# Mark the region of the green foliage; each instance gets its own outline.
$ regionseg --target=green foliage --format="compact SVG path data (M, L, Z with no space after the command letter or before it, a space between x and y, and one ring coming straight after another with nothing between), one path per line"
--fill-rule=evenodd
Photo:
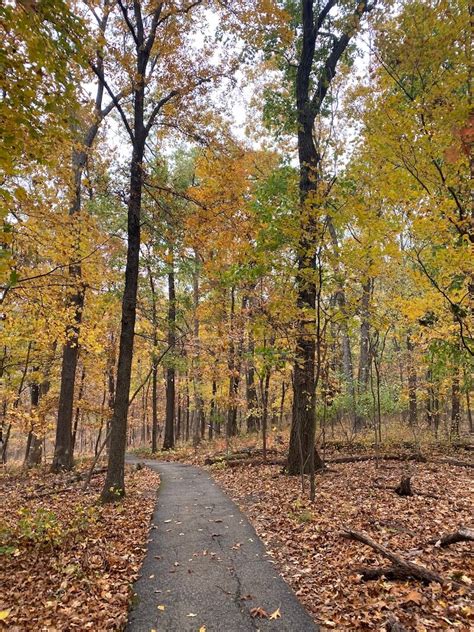
M46 509L40 508L33 512L27 508L23 508L20 512L20 516L17 527L16 536L18 544L26 546L43 546L48 545L54 548L60 545L65 536L60 524L55 513Z
M41 507L35 510L27 508L22 508L19 513L18 520L13 528L4 527L0 532L0 554L17 554L20 548L36 548L49 547L54 550L68 541L74 540L81 535L86 534L91 525L99 519L99 512L97 507L85 507L81 505L77 505L71 515L67 524L61 522L55 512Z

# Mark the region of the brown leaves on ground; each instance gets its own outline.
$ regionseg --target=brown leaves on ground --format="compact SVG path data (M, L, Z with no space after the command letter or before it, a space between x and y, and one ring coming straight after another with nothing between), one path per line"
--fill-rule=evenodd
M317 477L317 499L313 506L301 492L301 480L297 477L287 477L278 466L211 468L213 475L236 500L247 514L278 564L282 573L317 622L326 628L340 630L383 630L391 612L410 630L425 632L436 630L456 630L467 632L474 629L474 605L468 589L433 584L425 585L416 580L404 581L363 581L353 568L391 565L367 546L340 537L344 527L366 532L370 537L413 562L424 565L442 575L472 587L474 576L474 558L471 543L459 543L443 549L427 542L432 538L472 523L474 500L473 470L442 464L409 464L413 488L437 497L417 495L403 499L391 490L399 481L405 466L397 462L382 463L378 468L374 462L331 465L331 471Z
M0 611L9 611L3 625L10 631L41 630L122 630L126 621L131 595L130 585L135 579L145 553L150 517L156 501L155 491L159 483L158 475L146 469L126 472L127 495L120 504L100 506L97 501L105 477L96 475L86 493L81 490L82 482L70 484L71 474L54 475L40 471L15 476L4 474L0 479L0 489L3 496L0 535L0 546L2 570L0 582ZM30 499L26 497L66 486L71 487L71 491Z

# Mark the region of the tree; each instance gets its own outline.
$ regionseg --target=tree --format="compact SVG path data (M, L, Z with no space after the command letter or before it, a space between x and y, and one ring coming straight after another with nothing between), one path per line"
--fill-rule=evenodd
M102 104L104 91L104 84L101 78L97 85L92 114L88 115L82 112L82 121L77 117L71 122L74 145L72 149L69 217L71 218L71 231L78 233L72 244L73 248L69 270L71 287L67 294L67 301L72 313L72 318L66 329L62 355L61 376L55 446L52 470L57 471L62 469L69 470L73 464L72 425L76 371L79 353L79 338L86 288L81 278L80 249L80 236L77 218L82 210L82 177L88 158L88 154L95 140L102 122L120 100L123 95L114 96L104 108ZM102 16L93 13L98 22L97 41L105 40L107 24L112 6L106 0L102 8ZM103 50L98 50L94 64L99 75L104 77L104 67Z
M189 50L186 39L191 26L193 14L199 9L200 2L174 6L164 2L147 4L136 0L131 12L126 4L118 2L122 18L118 26L131 43L127 50L131 60L124 65L128 69L129 91L132 97L132 118L128 117L126 112L117 101L117 94L108 83L102 70L92 63L93 69L114 102L130 141L132 148L127 216L127 236L128 240L118 360L115 403L111 424L110 448L107 474L101 497L104 502L114 500L124 495L124 464L126 444L126 437L137 299L139 267L142 198L145 179L145 168L144 163L146 143L155 124L167 106L173 104L177 107L197 93L199 88L211 82L220 71L206 66L207 61ZM166 64L172 65L181 54L189 54L182 74L177 72L171 78L167 73ZM162 81L157 83L160 70Z
M321 226L317 217L317 207L321 204L322 194L320 183L321 154L314 140L314 126L316 118L320 114L339 62L359 27L360 20L370 7L366 1L359 2L352 14L346 15L341 34L331 36L332 45L326 53L327 35L323 33L331 11L338 3L334 0L330 0L316 13L313 0L301 0L301 20L302 36L295 80L296 111L300 176L299 184L300 198L300 234L297 247L297 302L300 313L297 326L296 353L293 375L293 417L287 468L290 475L310 470L314 461L315 439L315 373L316 339L314 333L314 315L316 308L317 284L315 277L316 259L316 250L321 237ZM317 51L316 46L318 41L323 42ZM322 56L324 60L322 64L316 63Z

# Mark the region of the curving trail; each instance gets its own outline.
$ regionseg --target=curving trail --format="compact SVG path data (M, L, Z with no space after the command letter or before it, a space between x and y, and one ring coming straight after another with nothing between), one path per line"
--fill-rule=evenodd
M233 502L202 469L180 463L145 461L147 466L159 472L161 481L157 505L153 517L147 554L141 570L141 576L134 586L136 597L126 630L132 632L204 632L242 632L250 631L315 632L318 628L279 574L250 523ZM249 612L254 608L261 608L270 615L278 609L282 617L273 619L253 618Z

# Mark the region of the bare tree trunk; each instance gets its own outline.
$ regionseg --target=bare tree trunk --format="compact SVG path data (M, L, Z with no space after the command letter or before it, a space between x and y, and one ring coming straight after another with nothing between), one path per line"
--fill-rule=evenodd
M231 437L237 435L237 405L236 401L237 397L239 380L237 372L235 342L234 338L235 336L235 288L232 286L230 297L231 301L230 305L229 348L228 366L229 372L228 410L226 430L226 436Z
M262 402L263 406L262 417L262 431L263 453L263 457L265 461L267 454L267 435L268 415L269 393L269 389L271 374L270 367L266 371L262 392Z
M77 433L81 410L79 404L76 407L72 434L71 447L72 452L74 455L74 449L75 449ZM84 386L86 374L85 365L82 369L80 385L78 395L78 401L80 402L82 399L84 391Z
M173 366L174 360L173 356L175 351L176 341L176 295L174 265L174 260L172 260L168 274L168 345L171 356L171 361L167 367L166 372L166 401L165 430L163 446L164 450L172 449L174 445L175 403L176 396L175 387L175 367Z
M152 302L152 315L153 337L152 368L152 445L151 450L154 455L158 449L158 424L157 401L158 362L157 353L157 349L158 341L157 336L158 318L156 298L156 290L152 271L150 266L148 266L148 271Z
M454 368L452 379L451 400L451 440L455 440L459 438L460 434L461 405L460 390L460 376L459 367L457 364Z
M285 402L286 390L286 383L283 379L281 389L280 407L278 424L280 430L281 428L282 430L283 422L284 406Z
M370 304L373 286L372 280L369 276L362 286L362 297L360 313L361 317L360 336L360 348L357 391L359 401L363 400L368 391L369 379L371 362L370 355ZM356 432L362 429L365 421L363 416L360 412L356 414L354 422L354 429Z
M196 421L194 431L193 442L196 447L205 435L205 425L204 404L202 394L202 387L200 375L200 347L199 332L200 326L198 310L200 297L199 294L199 268L200 264L198 251L194 250L193 292L193 342L194 346L193 355L193 376L194 398L194 404L196 412Z
M247 432L251 433L257 431L260 425L260 421L258 412L259 408L255 383L255 377L254 354L255 345L253 337L253 333L249 329L248 338L248 345L247 349L248 355L247 363L246 380L247 417Z
M407 345L407 360L408 382L409 408L409 422L410 426L416 426L417 422L417 375L413 357L414 347L410 335L408 335L406 343Z
M25 457L25 465L29 468L40 464L42 456L42 437L38 436L32 427L29 433ZM31 390L31 404L32 410L37 409L40 399L40 385L36 382L31 384L30 388Z
M215 378L213 378L212 383L212 395L210 407L209 435L208 436L209 440L212 440L213 438L215 426L216 402L217 388L217 383Z
M471 408L469 388L467 388L466 393L466 405L469 424L469 431L470 433L474 433L474 421Z
M109 413L106 424L107 429L106 438L107 436L106 452L110 453L111 418L110 413L113 413L115 402L115 368L116 360L115 337L113 333L112 333L110 341L110 348L107 360L107 371L108 393L108 405Z
M358 420L356 408L356 390L354 380L354 375L352 354L350 338L348 330L348 317L346 307L346 299L341 268L339 261L339 244L337 234L332 219L328 215L328 228L336 257L336 269L337 277L341 280L335 296L336 303L344 317L341 324L342 338L342 359L343 373L347 391L350 397L352 410L348 411L352 419L352 423L354 431L358 431Z
M186 379L186 384L185 407L185 441L188 442L190 438L190 405L189 386L189 382L187 377Z
M28 444L25 457L25 463L28 469L41 464L43 452L44 433L35 432L33 427L29 434L28 440ZM31 403L32 409L37 409L41 398L45 396L48 392L50 387L50 381L46 377L41 384L35 383L37 382L31 384Z

